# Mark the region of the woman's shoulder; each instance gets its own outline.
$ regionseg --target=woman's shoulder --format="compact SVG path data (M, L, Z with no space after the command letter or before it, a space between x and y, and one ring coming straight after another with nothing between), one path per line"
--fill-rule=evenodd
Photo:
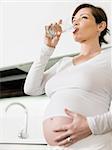
M110 47L105 48L102 50L102 54L107 55L111 55L112 53L112 46Z
M102 55L101 55L103 59L109 62L111 61L112 57L112 47L108 47L110 48L106 48L102 50Z
M107 48L103 49L101 54L100 57L99 56L97 63L98 61L98 64L102 65L102 67L106 68L104 69L109 69L109 71L112 67L111 68L112 60L112 48L108 47L110 48Z

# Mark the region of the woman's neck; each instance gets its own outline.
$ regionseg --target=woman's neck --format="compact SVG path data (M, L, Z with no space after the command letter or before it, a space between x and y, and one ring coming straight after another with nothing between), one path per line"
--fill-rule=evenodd
M94 57L100 53L101 52L101 48L99 44L94 44L90 43L92 44L81 44L81 51L79 55L73 57L73 64L78 64L86 61Z
M101 52L101 48L99 44L100 43L92 43L86 44L88 43L84 43L82 44L81 45L81 50L80 55L91 57L100 53Z

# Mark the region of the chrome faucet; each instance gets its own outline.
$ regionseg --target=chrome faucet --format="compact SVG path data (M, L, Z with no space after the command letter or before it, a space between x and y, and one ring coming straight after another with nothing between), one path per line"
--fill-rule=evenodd
M17 102L13 103L10 104L6 107L5 112L7 112L9 108L10 107L14 105L18 105L22 107L24 109L25 113L25 127L18 133L18 137L22 139L24 139L28 138L28 111L26 107L22 104L20 103L15 103Z

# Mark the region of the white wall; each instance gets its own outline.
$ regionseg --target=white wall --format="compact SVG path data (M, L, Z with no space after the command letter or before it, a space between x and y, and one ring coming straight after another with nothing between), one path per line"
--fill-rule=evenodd
M61 18L63 19L65 24L67 21L67 19L70 23L71 16L75 7L79 4L84 2L88 2L88 1L99 6L103 7L107 14L109 19L109 25L110 27L110 22L112 19L112 15L110 14L111 10L111 2L108 0L102 1L104 0L80 0L79 2L75 0L45 0L47 1L41 0L1 0L0 5L1 14L0 17L0 30L0 68L7 66L15 65L33 61L34 57L39 54L40 50L40 48L43 42L44 28L45 25L56 21ZM73 41L72 34L70 33L64 33L61 39L57 48L52 57L73 53L78 51L79 49L79 45Z

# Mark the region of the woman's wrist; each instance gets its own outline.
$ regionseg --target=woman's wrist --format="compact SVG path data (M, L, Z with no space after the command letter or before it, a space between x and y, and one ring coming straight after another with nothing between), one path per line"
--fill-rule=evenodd
M46 46L48 46L50 48L54 48L57 47L49 44L46 44Z
M91 135L92 133L91 128L89 126L87 118L85 118L85 125L88 135Z

